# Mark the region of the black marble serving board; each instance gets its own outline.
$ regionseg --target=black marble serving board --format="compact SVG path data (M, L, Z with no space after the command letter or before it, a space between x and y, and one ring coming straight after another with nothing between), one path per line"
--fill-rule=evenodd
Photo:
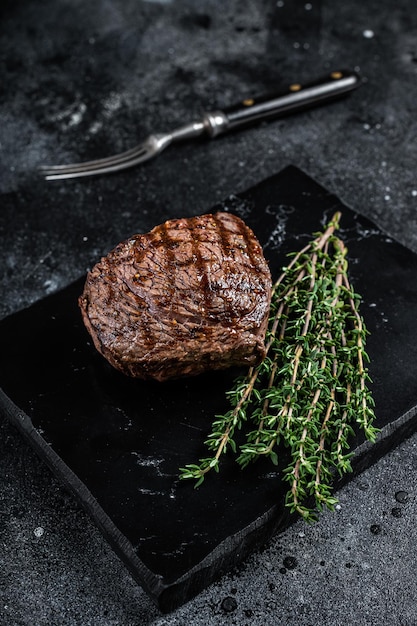
M227 409L225 394L237 371L220 372L162 384L130 380L112 369L94 349L81 321L77 303L84 277L69 286L0 322L1 408L85 508L135 577L163 611L169 611L192 597L222 573L233 567L291 521L283 505L286 486L278 469L264 461L243 471L227 458L219 475L209 476L201 487L194 490L192 482L178 480L178 468L205 455L203 443L214 415ZM286 253L300 248L337 211L342 211L341 234L349 249L350 278L363 299L361 311L371 332L367 343L378 427L382 429L378 442L372 446L359 437L353 441L355 472L362 470L415 429L417 396L417 347L415 325L417 317L417 256L342 203L297 168L291 166L246 192L230 197L212 209L232 211L244 218L260 239L275 277L284 263Z

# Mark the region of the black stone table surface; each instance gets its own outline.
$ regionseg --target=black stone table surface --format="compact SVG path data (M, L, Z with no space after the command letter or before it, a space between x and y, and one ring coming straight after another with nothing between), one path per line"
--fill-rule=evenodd
M104 253L133 232L142 232L170 217L186 216L207 210L224 198L240 192L294 164L353 209L367 217L400 242L417 253L417 10L412 0L382 0L334 2L187 0L43 0L3 0L0 6L0 141L1 317L9 316L76 280ZM313 527L297 522L185 605L164 616L135 582L88 516L7 420L0 417L0 625L100 626L246 624L326 625L351 624L416 624L416 503L417 435L412 436L340 490L337 511L324 514ZM188 143L171 149L147 165L112 176L76 181L44 182L37 172L38 165L101 157L130 147L152 130L166 130L199 116L203 110L227 106L245 97L313 78L340 68L353 68L363 76L363 85L345 100L205 143Z

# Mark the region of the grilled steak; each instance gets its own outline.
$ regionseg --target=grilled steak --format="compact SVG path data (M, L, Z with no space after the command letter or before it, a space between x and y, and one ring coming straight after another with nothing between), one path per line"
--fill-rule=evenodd
M167 221L146 234L138 234L119 244L89 272L79 303L85 324L99 352L116 368L133 377L163 381L169 378L197 374L210 369L220 369L235 365L255 365L265 356L264 345L271 294L271 276L260 245L253 233L240 218L228 213L219 213Z

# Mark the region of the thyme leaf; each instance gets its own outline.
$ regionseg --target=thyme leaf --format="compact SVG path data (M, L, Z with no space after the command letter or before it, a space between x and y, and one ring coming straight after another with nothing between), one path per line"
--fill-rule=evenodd
M283 479L289 484L284 504L307 521L317 520L317 512L325 508L333 509L338 500L331 493L335 472L341 476L351 470L350 438L360 429L368 440L375 442L378 431L374 426L374 403L368 385L370 380L366 366L369 358L365 350L367 330L359 311L360 297L354 292L348 277L347 248L336 234L341 216L338 211L322 232L314 234L311 242L298 252L290 255L288 263L273 286L266 342L266 356L262 362L236 381L228 394L230 409L223 415L217 415L205 444L212 455L180 469L180 479L193 478L199 486L210 469L219 470L221 456L231 449L242 469L261 457L268 457L275 466L280 462L280 451L286 448L290 459L283 471ZM245 442L238 446L234 434L245 426Z

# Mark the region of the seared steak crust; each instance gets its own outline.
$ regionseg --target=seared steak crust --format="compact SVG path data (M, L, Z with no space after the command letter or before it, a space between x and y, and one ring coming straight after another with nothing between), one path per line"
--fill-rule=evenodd
M150 233L136 235L119 244L88 273L83 293L79 299L84 322L99 352L116 368L133 377L162 380L174 377L198 374L208 369L220 369L235 365L254 365L264 357L264 344L271 294L271 276L260 245L253 233L239 217L228 213L217 213L169 221L157 226Z

